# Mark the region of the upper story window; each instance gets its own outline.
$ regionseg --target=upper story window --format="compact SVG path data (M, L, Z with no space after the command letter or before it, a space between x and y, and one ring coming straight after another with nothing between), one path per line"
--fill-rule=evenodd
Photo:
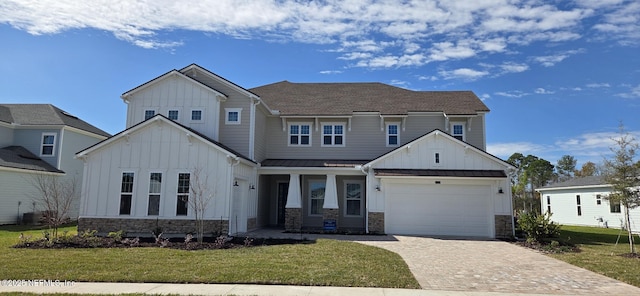
M43 133L42 135L41 148L41 156L54 156L55 154L55 142L56 134L54 133Z
M311 124L289 124L289 146L311 146Z
M327 124L322 126L323 134L323 139L322 146L340 146L344 147L344 125L340 124Z
M191 113L191 120L194 121L202 121L202 110L192 110Z
M179 111L177 110L169 110L168 113L168 118L172 120L177 121L179 116Z
M149 119L155 115L155 110L145 110L144 116L144 120L145 120Z
M241 122L241 114L242 108L225 108L226 115L225 118L225 124L240 124Z
M455 138L462 141L466 141L465 128L465 124L463 123L452 123L451 126L451 135Z
M389 146L398 146L400 142L399 135L399 123L388 123L386 126L386 145Z

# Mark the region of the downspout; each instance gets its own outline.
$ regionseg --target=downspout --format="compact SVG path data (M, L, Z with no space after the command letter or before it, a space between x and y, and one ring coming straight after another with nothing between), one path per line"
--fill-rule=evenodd
M239 157L234 155L227 155L227 160L230 164L229 169L229 178L228 180L232 183L227 185L227 188L231 188L227 194L229 202L228 205L228 235L231 235L232 219L233 199L233 195L234 173L234 167L240 163Z

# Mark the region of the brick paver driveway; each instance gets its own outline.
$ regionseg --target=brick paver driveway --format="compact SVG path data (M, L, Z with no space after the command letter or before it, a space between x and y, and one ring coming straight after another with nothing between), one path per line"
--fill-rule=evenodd
M395 236L396 240L375 240L359 239L354 235L355 241L388 249L401 255L408 265L423 289L519 293L598 295L640 295L640 288L635 287L552 258L531 250L501 241L489 241L429 238L423 237Z

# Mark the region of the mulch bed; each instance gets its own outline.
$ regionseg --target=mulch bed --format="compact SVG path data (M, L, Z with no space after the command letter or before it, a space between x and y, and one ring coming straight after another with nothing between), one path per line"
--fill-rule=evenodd
M152 238L125 238L116 240L116 238L96 236L85 237L74 235L76 236L63 236L55 239L48 240L44 238L32 240L30 239L21 239L21 242L12 247L17 248L42 249L88 248L126 248L155 247L188 250L227 249L289 244L307 244L315 242L310 240L281 239L263 238L230 237L226 236L214 237L205 237L202 243L198 243L195 239L186 241L184 238L162 238L158 239Z

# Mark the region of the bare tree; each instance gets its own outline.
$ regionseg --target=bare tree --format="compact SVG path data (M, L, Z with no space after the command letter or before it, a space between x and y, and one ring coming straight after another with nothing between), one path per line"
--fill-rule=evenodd
M51 228L54 239L57 239L58 232L58 228L65 223L69 221L69 213L73 201L76 197L76 188L77 182L75 178L68 179L64 179L59 176L41 173L34 175L30 181L33 184L37 191L33 198L37 208L42 209L44 213L43 217L46 224Z
M613 159L604 159L605 168L604 177L607 183L612 184L612 193L606 197L611 203L618 203L622 205L624 209L624 225L628 232L630 248L630 252L636 254L629 214L630 210L640 206L640 162L634 162L640 145L636 141L634 137L624 131L624 127L621 125L619 138L614 138L615 145L610 148L614 154Z
M210 186L208 178L208 174L202 172L202 168L197 167L193 170L192 179L189 183L191 194L188 200L189 207L193 210L195 217L197 239L198 243L202 243L204 234L204 227L205 221L204 217L209 205L215 194L215 186Z

